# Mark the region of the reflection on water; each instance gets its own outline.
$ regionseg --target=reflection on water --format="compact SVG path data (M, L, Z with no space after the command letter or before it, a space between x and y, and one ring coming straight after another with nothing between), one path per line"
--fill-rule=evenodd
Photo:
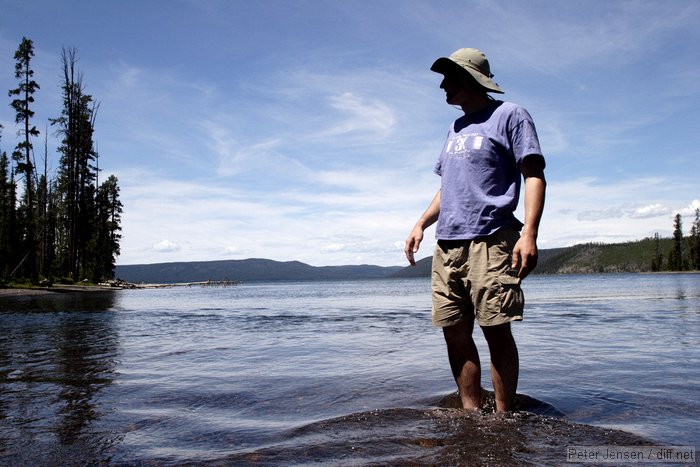
M119 291L93 291L91 292L57 292L49 294L32 296L9 296L0 298L0 315L6 316L13 313L19 313L74 312L98 312L110 310L114 305Z
M102 459L106 448L118 441L119 436L108 430L101 432L95 429L95 423L109 410L99 398L99 393L114 381L120 345L118 335L113 323L114 293L67 293L31 298L12 298L0 300L0 320L2 327L0 338L0 417L2 424L0 431L0 458L17 463L25 459L64 462L70 460L79 463L79 459Z

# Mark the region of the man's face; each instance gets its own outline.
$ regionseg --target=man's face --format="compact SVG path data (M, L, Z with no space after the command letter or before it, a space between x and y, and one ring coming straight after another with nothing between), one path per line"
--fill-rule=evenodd
M455 73L449 72L445 74L439 88L444 89L446 94L446 102L451 105L461 106L473 99L476 93L483 94L483 91L473 78L463 73Z

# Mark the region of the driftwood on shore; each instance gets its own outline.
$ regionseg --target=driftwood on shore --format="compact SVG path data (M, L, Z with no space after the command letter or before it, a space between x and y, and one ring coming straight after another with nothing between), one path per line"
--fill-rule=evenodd
M225 287L238 285L242 283L242 281L236 280L230 280L226 279L222 280L213 280L177 283L156 283L148 284L140 283L138 284L129 282L119 279L99 284L121 289L142 289L161 288L184 287L200 286L201 287Z
M114 290L135 289L167 288L188 286L211 287L224 287L238 285L243 282L237 280L205 281L181 283L145 284L136 284L121 280L114 280L94 285L79 285L81 284L69 285L60 284L32 287L0 287L0 298L7 297L22 297L44 295L48 295L60 293L75 293L102 292Z

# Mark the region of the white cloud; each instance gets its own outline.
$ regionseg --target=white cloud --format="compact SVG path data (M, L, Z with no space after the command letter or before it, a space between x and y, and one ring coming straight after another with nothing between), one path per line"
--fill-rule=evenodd
M389 135L397 122L393 110L385 103L375 99L363 99L350 92L346 92L338 96L332 96L329 98L332 107L348 117L342 123L330 128L324 132L324 136L345 135L349 133L367 133L374 134L378 137L385 137Z
M322 246L321 249L322 251L331 252L335 252L344 250L346 247L346 245L338 243L332 243Z
M619 218L624 215L623 211L618 207L611 207L600 210L587 210L579 212L576 219L583 221L595 221L603 219L610 219Z
M639 218L641 219L655 217L664 216L668 215L671 211L671 209L664 205L659 203L655 203L637 209L629 215L633 218Z
M238 255L241 251L239 247L235 246L226 246L224 249L223 254L226 256L233 256Z
M276 151L279 141L275 140L263 141L259 143L244 147L237 144L232 140L227 142L223 139L214 142L217 144L216 151L219 158L219 163L217 169L217 175L226 177L250 171L267 171L274 170L279 167L289 167L290 159L283 156Z
M583 221L597 221L605 219L616 219L623 218L638 219L663 218L664 220L668 219L670 214L677 212L684 216L688 216L695 215L695 210L700 208L700 200L695 200L687 206L674 211L666 205L661 203L654 203L635 209L628 208L625 206L615 206L602 209L580 211L577 215L577 219Z
M176 252L180 251L181 249L180 245L176 243L166 239L162 241L153 245L153 250L159 252L163 252L167 253Z
M683 208L678 211L682 216L695 216L696 212L696 210L700 209L700 200L696 199L694 199L689 205Z

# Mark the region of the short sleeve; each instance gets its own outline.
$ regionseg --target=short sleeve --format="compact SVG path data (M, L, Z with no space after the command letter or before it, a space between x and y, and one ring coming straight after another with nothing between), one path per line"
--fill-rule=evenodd
M540 157L544 166L544 161L536 129L533 121L529 113L524 108L520 107L514 114L513 125L510 130L510 136L513 154L518 165L520 164L525 157L533 155Z

